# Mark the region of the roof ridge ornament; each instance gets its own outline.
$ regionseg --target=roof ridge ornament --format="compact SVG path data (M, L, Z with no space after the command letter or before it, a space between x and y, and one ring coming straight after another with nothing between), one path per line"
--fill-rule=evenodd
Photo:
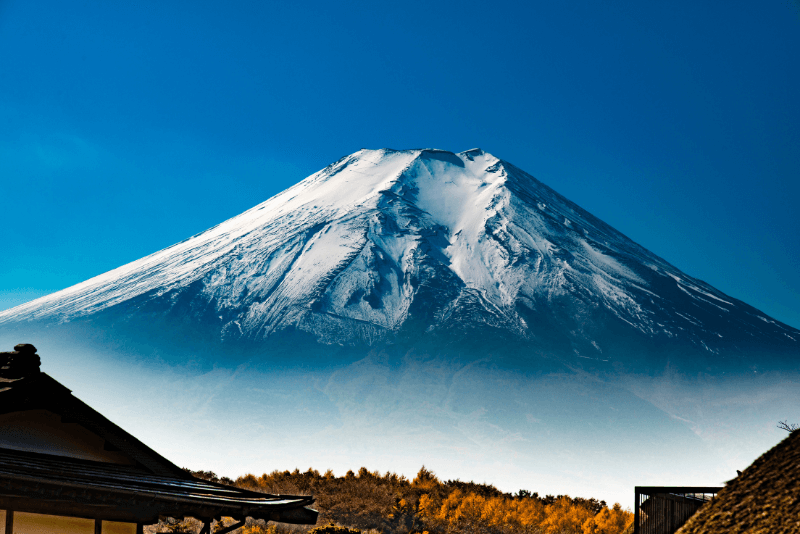
M31 344L22 343L15 346L14 351L6 352L0 352L0 378L11 379L18 379L33 376L39 374L41 361L36 348Z

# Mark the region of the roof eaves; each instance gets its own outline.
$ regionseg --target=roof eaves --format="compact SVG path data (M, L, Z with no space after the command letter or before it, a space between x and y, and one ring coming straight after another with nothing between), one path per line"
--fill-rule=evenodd
M141 465L156 474L181 478L193 478L192 476L149 447L72 394L70 390L45 373L37 373L37 375L14 381L5 381L6 387L0 390L0 413L37 409L45 409L61 416L63 421L77 423L93 432Z

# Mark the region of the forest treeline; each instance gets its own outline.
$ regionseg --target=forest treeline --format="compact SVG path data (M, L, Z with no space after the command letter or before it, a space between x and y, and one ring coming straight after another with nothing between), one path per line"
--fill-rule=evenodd
M423 466L412 481L398 474L371 472L363 467L357 472L350 471L338 478L329 470L323 474L316 470L277 471L259 476L249 474L234 480L219 477L209 471L191 471L197 477L267 493L313 495L316 500L314 508L320 511L317 526L311 526L253 523L243 527L242 534L355 534L362 532L389 534L427 533L432 534L620 534L632 524L633 514L616 504L609 508L604 501L559 495L553 496L522 490L514 494L502 492L492 485L454 480L440 481L435 474ZM196 526L185 522L161 523L158 532L193 532Z

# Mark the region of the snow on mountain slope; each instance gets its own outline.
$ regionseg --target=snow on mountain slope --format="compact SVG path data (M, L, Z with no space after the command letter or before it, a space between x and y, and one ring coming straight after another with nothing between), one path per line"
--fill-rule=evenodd
M185 241L77 285L0 313L0 325L31 321L66 323L110 309L143 302L167 312L188 297L191 309L215 318L221 339L263 339L290 328L310 333L323 343L368 344L391 337L416 319L428 333L456 322L486 323L522 338L534 336L534 319L561 307L567 330L580 333L600 315L606 315L651 338L684 338L714 354L730 333L755 339L777 339L790 344L800 341L800 332L764 316L756 310L679 271L514 166L476 148L459 154L432 149L399 151L364 149L340 160L263 203ZM603 349L587 338L600 355Z

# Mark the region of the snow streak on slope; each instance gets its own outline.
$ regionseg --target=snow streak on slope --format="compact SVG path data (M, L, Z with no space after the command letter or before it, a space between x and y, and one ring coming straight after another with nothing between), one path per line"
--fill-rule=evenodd
M524 338L531 334L530 313L545 313L558 302L569 303L573 331L582 329L587 314L600 310L646 336L685 337L713 352L720 337L715 325L732 324L753 336L781 334L796 339L799 332L764 317L753 309L688 276L636 244L516 167L476 148L459 154L436 150L381 150L363 150L344 158L245 213L171 247L67 289L1 313L0 324L22 321L67 322L140 299L168 309L188 296L197 309L212 309L223 339L263 339L290 327L311 333L324 343L372 343L398 332L413 317L421 317L428 332L456 322L483 323Z

